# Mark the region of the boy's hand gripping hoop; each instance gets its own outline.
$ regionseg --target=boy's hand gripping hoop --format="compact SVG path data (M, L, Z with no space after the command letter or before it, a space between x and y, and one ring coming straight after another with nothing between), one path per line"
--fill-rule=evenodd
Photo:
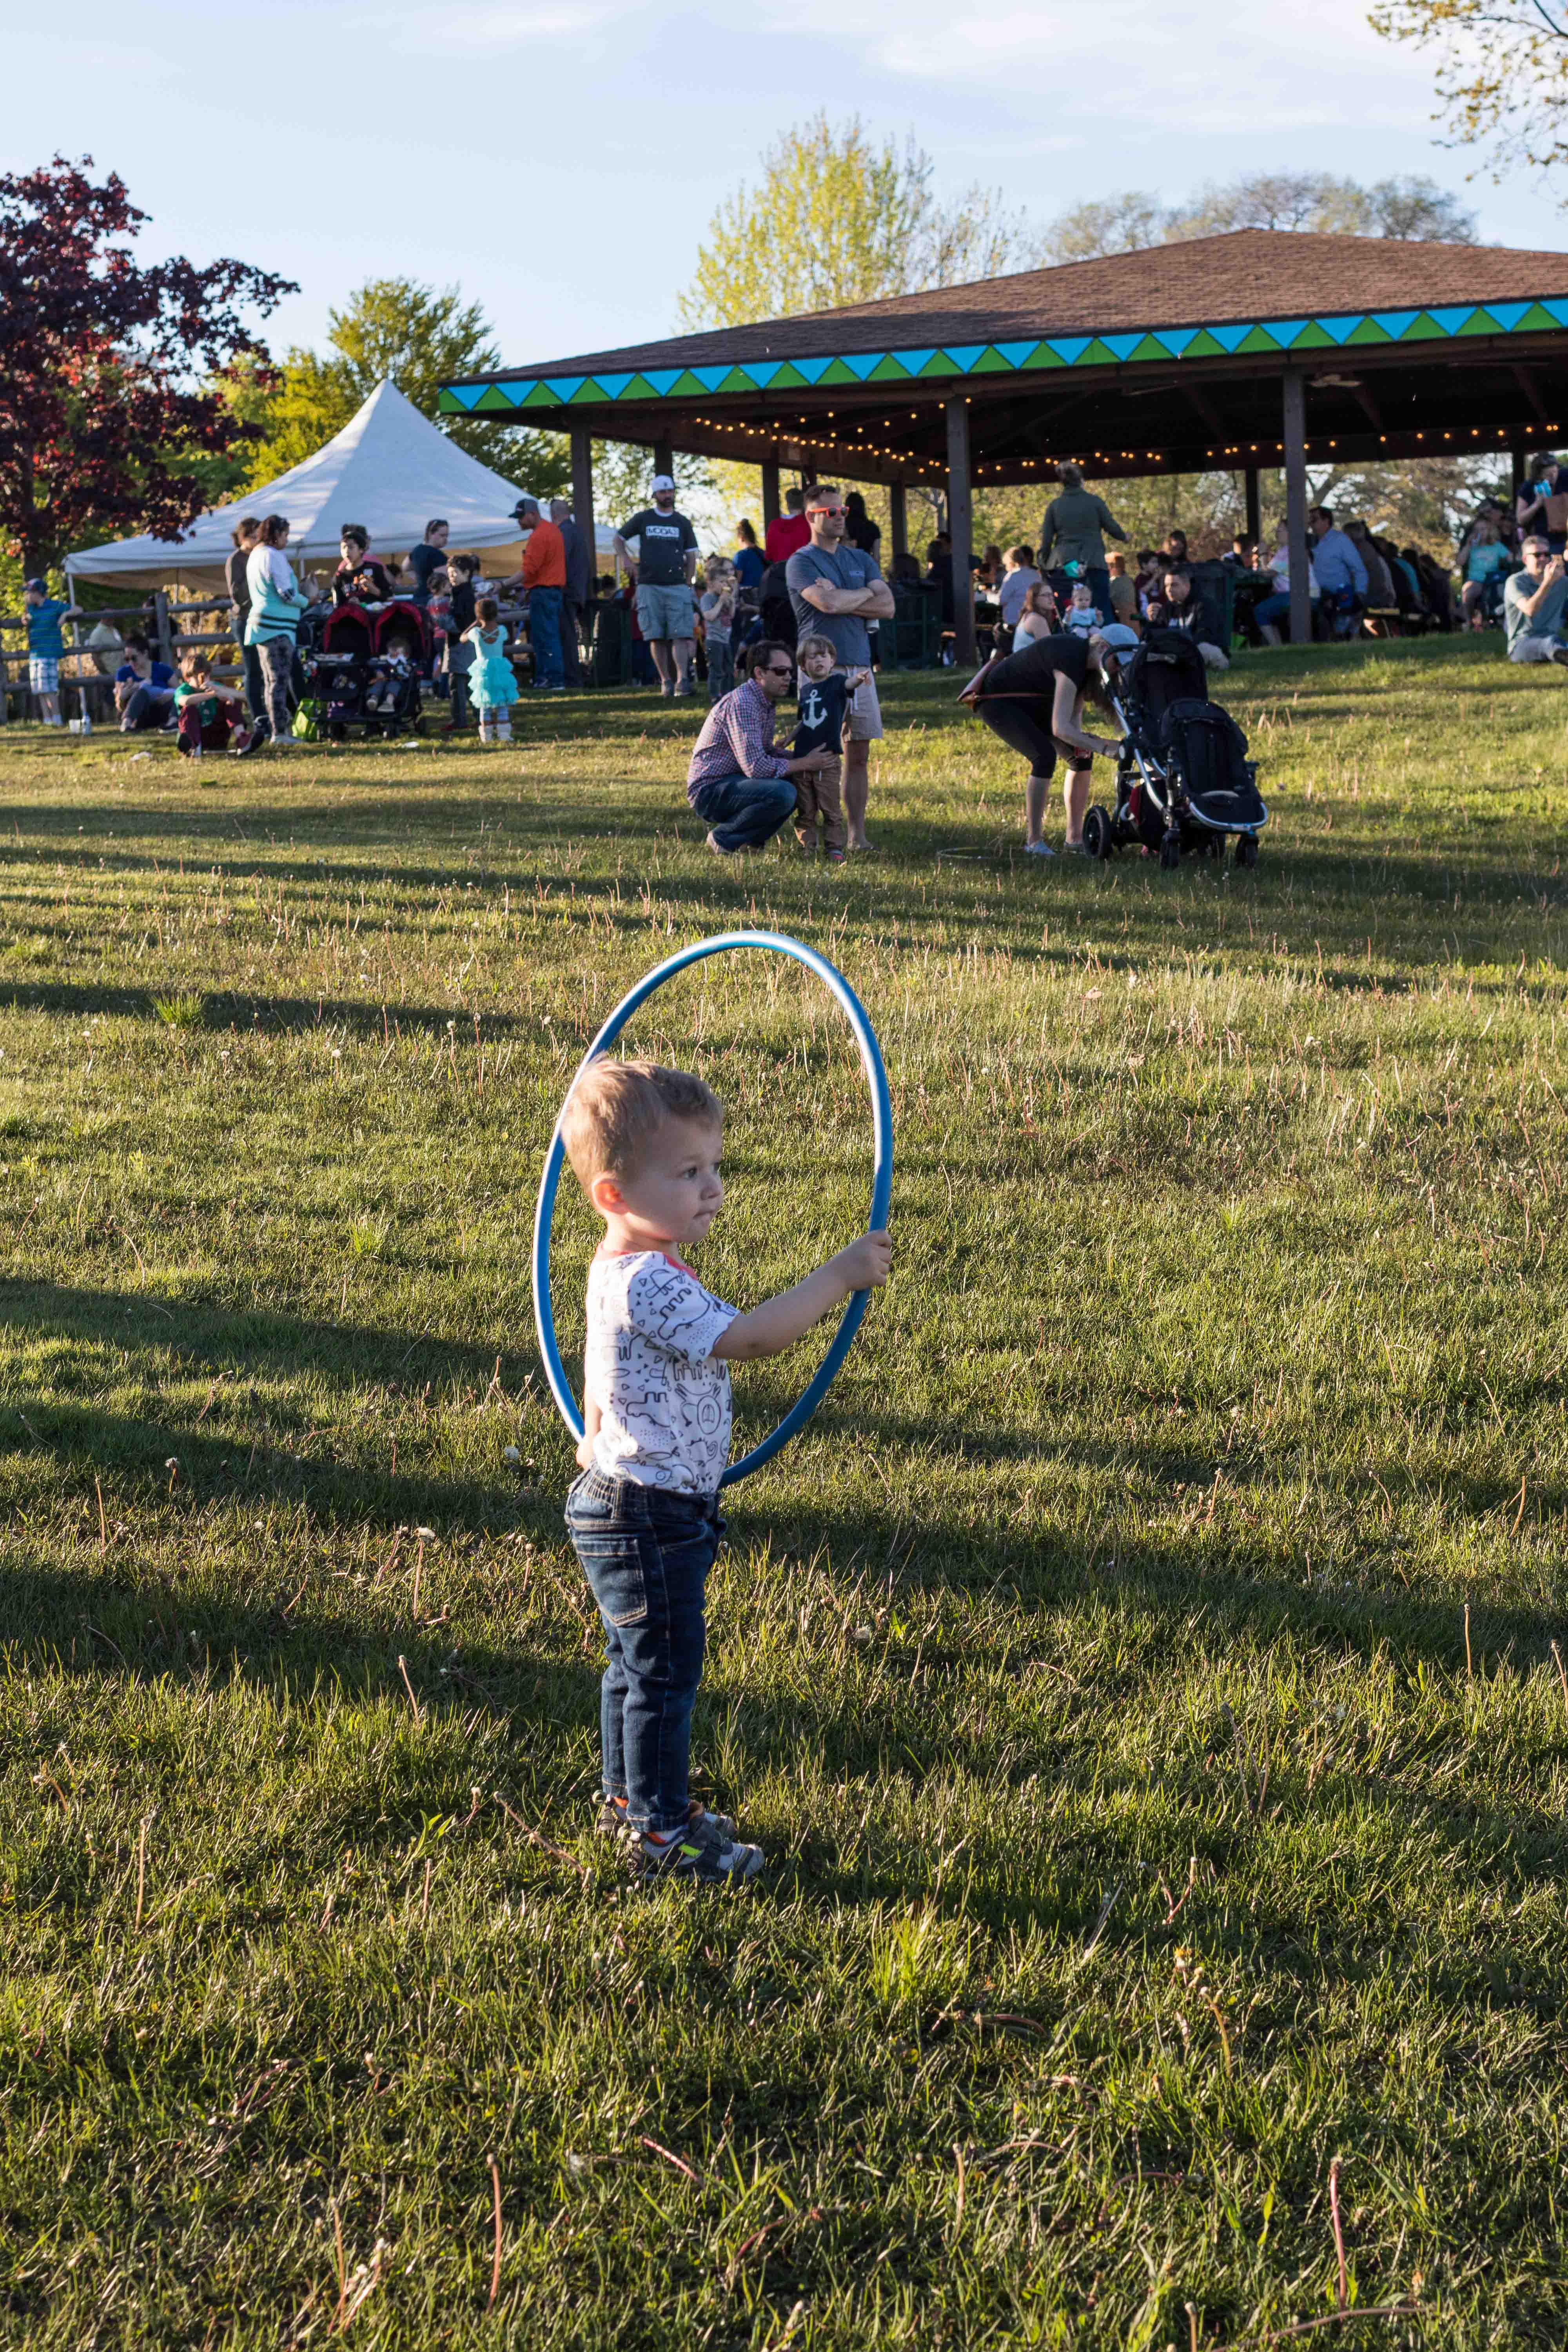
M669 978L710 956L735 949L763 949L789 956L820 978L838 1000L855 1034L871 1097L874 1166L868 1231L884 1230L889 1212L892 1167L891 1107L886 1074L876 1036L862 1005L844 976L817 951L785 936L758 931L726 933L689 947L658 966L624 998L595 1036L572 1081L613 1044L633 1014ZM543 1362L554 1401L573 1438L582 1439L585 1426L562 1361L554 1328L550 1288L550 1250L554 1206L564 1155L558 1118L545 1162L534 1218L532 1279L536 1326ZM724 1473L723 1486L746 1476L770 1460L811 1417L842 1365L864 1314L868 1293L851 1295L827 1352L803 1393L771 1434Z

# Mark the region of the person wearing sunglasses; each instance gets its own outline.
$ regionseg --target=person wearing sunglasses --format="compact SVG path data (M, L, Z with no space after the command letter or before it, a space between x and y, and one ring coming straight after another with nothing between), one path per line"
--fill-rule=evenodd
M795 774L814 774L835 762L832 752L822 747L794 759L775 748L775 709L794 690L796 668L791 649L780 641L764 640L746 650L744 681L718 700L709 711L690 758L687 792L691 808L710 825L705 846L721 856L760 847L795 814Z

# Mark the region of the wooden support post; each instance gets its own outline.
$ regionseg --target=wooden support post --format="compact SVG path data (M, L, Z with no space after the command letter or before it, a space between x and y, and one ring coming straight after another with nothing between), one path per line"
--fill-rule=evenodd
M167 593L160 588L154 593L153 600L155 634L159 660L172 667L175 661L175 651Z
M1245 473L1245 529L1250 540L1256 543L1261 537L1259 478L1258 469L1248 467Z
M895 557L908 552L907 500L905 484L900 480L890 484L889 491L890 551Z
M573 515L577 527L584 535L588 550L591 584L597 578L594 503L594 484L591 437L586 428L573 428L570 439Z
M1289 641L1294 645L1305 645L1311 641L1311 625L1307 515L1304 375L1300 369L1286 370L1283 379L1283 435L1285 460L1290 611Z
M1524 488L1526 476L1526 462L1527 453L1522 444L1515 444L1510 450L1511 483L1513 499L1516 503Z
M779 519L781 510L780 472L779 461L776 456L763 460L761 467L763 532L764 541L768 528Z
M656 442L653 447L653 469L656 474L668 474L674 478L674 453L670 445L665 442Z
M975 657L975 628L973 577L969 563L973 529L968 405L964 397L957 394L946 401L948 491L948 528L951 533L955 648L958 662L973 667Z

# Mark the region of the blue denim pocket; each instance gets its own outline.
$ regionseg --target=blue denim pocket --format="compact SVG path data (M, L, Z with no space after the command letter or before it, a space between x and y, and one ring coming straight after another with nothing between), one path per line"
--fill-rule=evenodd
M573 1530L574 1547L599 1609L608 1623L619 1628L645 1623L648 1615L647 1580L641 1543L636 1537Z

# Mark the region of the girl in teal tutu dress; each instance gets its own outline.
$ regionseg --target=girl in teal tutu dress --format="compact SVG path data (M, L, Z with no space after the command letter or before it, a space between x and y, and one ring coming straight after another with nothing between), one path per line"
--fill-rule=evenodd
M469 692L479 718L480 741L508 741L511 740L510 707L521 692L518 678L505 656L506 632L500 625L497 599L486 596L478 600L476 624L464 634L463 641L473 647L473 666L468 674Z

